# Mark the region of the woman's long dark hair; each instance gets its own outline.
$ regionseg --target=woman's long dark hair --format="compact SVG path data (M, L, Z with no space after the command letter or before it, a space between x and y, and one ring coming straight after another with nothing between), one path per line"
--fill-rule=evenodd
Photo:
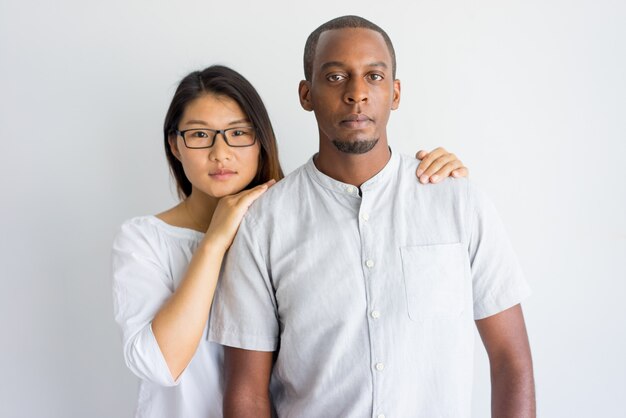
M237 72L225 66L215 65L200 71L194 71L183 78L176 90L166 115L164 123L164 143L166 155L172 175L176 181L179 198L183 200L191 194L192 186L185 174L181 162L173 155L169 143L169 138L175 134L186 107L190 102L206 94L229 97L236 102L247 116L256 131L256 135L260 145L259 161L256 176L246 188L250 188L263 183L271 179L279 180L283 178L283 174L278 158L278 151L274 132L266 109L259 95L250 82Z

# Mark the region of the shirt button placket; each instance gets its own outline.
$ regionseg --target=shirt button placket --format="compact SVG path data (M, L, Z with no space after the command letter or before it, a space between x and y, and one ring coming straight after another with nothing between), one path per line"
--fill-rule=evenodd
M384 284L375 278L378 277L375 259L372 257L378 254L371 251L376 248L376 238L373 233L370 215L369 206L371 197L366 190L362 194L362 199L358 222L363 246L363 261L365 268L366 284L369 288L367 304L369 308L369 331L371 340L370 355L374 358L383 358L378 356L385 356L375 342L380 340L383 325L380 321L381 313L378 309L374 309L381 297L380 287ZM374 380L373 406L375 411L379 409L380 395L381 374L385 367L382 362L373 363L374 376ZM383 415L380 412L377 417Z

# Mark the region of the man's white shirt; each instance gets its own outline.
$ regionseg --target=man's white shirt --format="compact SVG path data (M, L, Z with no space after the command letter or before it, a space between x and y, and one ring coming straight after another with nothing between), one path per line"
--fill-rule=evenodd
M394 153L385 167L359 188L335 180L318 171L312 159L269 190L248 211L228 255L212 311L210 338L220 344L258 351L278 351L272 375L272 398L280 417L470 417L473 373L474 320L491 316L521 302L530 292L502 225L491 203L466 179L448 179L436 185L420 185L415 176L418 161Z

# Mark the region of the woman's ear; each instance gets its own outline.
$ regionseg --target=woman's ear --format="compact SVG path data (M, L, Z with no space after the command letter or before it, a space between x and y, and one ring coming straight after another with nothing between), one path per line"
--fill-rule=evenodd
M169 135L168 140L168 142L172 153L180 162L181 158L180 151L179 151L177 139L177 134L173 133Z

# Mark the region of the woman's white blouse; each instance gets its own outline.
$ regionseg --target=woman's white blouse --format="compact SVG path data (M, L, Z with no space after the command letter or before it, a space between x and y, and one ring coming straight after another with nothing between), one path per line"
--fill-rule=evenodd
M182 417L189 418L200 417L205 418L222 417L222 370L223 350L221 346L206 340L207 331L205 327L204 336L191 362L177 380L172 377L152 331L151 324L155 315L179 285L193 254L204 234L193 230L171 226L153 216L143 216L126 221L121 227L114 241L112 255L114 313L122 333L124 359L130 370L141 379L136 414L136 418L169 418Z

